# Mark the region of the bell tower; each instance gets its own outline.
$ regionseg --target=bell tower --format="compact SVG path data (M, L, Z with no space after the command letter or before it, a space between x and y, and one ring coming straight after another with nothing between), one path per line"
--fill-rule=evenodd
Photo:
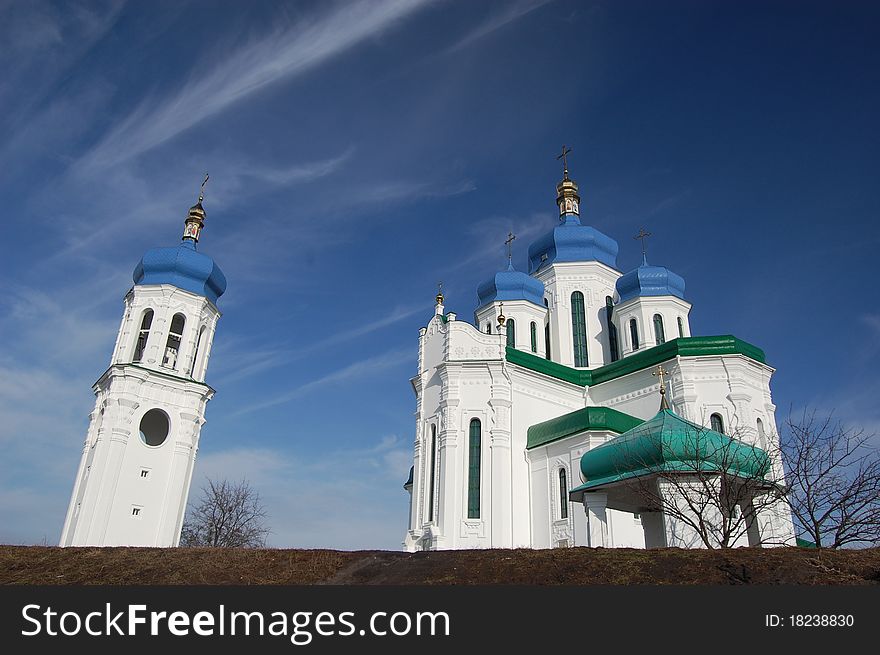
M178 246L149 249L133 273L134 285L124 298L124 313L109 367L93 386L96 398L62 534L60 546L178 546L205 409L215 390L204 382L219 313L216 302L226 289L226 278L212 258L196 249L206 216L202 194L187 214L182 242Z

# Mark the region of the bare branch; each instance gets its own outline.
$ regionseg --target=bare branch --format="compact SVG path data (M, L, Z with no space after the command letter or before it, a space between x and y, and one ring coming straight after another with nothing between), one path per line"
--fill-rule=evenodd
M860 429L845 426L831 415L818 417L815 411L805 411L800 418L788 417L784 426L782 455L791 489L790 502L793 516L802 533L819 547L868 546L880 543L880 452L870 444L875 436Z
M182 530L180 546L204 546L234 548L246 548L263 547L270 530L264 526L263 520L267 517L258 494L250 486L248 482L243 480L236 485L225 480L218 482L209 479L202 491L202 496L197 505L192 505Z

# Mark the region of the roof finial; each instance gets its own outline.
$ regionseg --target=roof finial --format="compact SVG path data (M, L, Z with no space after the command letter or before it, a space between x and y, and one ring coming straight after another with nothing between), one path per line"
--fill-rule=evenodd
M205 178L201 185L199 194L198 199L198 203L202 202L204 198L204 193L205 187L209 179L209 174L206 172Z
M507 247L507 252L508 258L509 268L512 268L512 243L517 237L511 232L509 232L507 240L504 242Z
M443 281L438 281L438 290L437 294L435 298L437 305L442 305L444 301L444 296L442 292Z
M207 172L205 178L201 185L197 204L191 207L185 220L185 226L182 239L185 241L189 240L194 244L198 242L200 232L204 225L204 221L206 214L201 204L204 198L204 194L205 186L209 178Z
M664 381L664 375L668 375L668 372L663 369L662 365L659 365L657 371L651 374L654 376L659 376L660 382L660 386L659 391L661 395L660 410L661 411L670 409L666 396L666 391Z
M643 265L647 265L646 252L646 238L652 236L652 233L648 232L642 227L641 227L638 234L634 236L634 240L635 239L641 240L642 247L643 261Z
M563 180L557 184L557 205L559 209L559 213L560 221L570 222L575 224L579 223L579 203L580 199L576 182L570 179L567 164L567 155L572 151L571 147L563 146L561 154L555 158L563 161Z
M567 146L563 145L561 154L555 159L562 160L564 169L564 180L569 180L569 172L567 166L567 156L572 150L572 148Z

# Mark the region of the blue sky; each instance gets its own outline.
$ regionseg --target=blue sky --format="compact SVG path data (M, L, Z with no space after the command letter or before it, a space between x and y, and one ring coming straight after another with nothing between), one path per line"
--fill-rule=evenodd
M871 429L880 428L880 295L877 290L880 63L875 28L880 12L868 3L480 1L378 1L353 4L326 2L0 2L0 201L3 229L0 244L0 543L57 543L93 401L91 387L109 361L133 267L148 247L176 244L205 170L211 172L201 250L215 256L229 280L207 380L218 390L208 409L194 480L194 494L206 476L248 478L266 500L274 546L398 548L405 528L407 497L401 486L410 467L418 329L430 318L437 280L443 279L449 309L470 320L479 283L505 264L504 237L514 231L514 265L524 270L528 243L555 224L556 154L563 143L574 146L569 168L581 187L583 219L619 241L621 271L639 263L638 228L651 230L648 258L685 276L693 334L734 334L766 350L780 416L809 405Z

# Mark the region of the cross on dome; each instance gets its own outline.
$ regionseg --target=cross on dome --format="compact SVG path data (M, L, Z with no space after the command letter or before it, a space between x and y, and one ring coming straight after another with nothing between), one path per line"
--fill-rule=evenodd
M659 391L661 395L660 411L671 409L670 408L666 398L666 391L664 381L664 376L670 374L663 369L662 365L659 365L657 371L652 373L652 376L659 377L660 383Z

